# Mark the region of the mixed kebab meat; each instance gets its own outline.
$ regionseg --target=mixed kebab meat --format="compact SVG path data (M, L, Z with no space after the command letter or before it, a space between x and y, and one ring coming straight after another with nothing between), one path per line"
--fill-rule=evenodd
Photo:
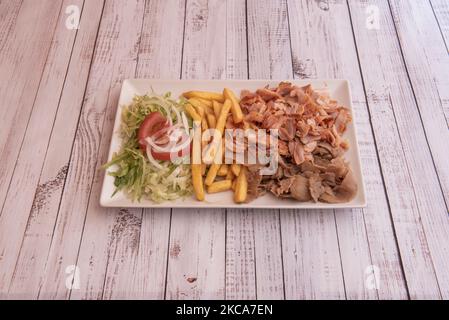
M349 109L340 105L328 95L326 91L314 90L311 85L302 87L282 81L276 88L265 87L252 92L243 89L239 97L226 87L222 93L195 91L186 92L179 100L172 100L169 94L159 96L155 94L136 97L131 105L124 108L122 116L121 135L124 142L121 149L105 167L116 166L116 171L109 173L114 176L117 191L123 191L139 201L142 197L158 202L185 197L193 192L199 201L205 200L205 193L215 193L230 190L234 191L234 202L239 203L249 202L269 192L279 198L288 198L303 202L308 201L334 203L348 202L354 198L358 188L356 180L344 156L350 145L342 136L352 119ZM277 153L273 155L271 140L257 141L258 150L276 157L277 167L271 174L262 173L267 164L242 162L224 159L226 149L232 154L245 154L244 159L248 159L249 147L251 136L245 136L243 141L237 142L237 129L255 131L277 132ZM227 145L224 136L230 132L234 143ZM204 138L207 129L214 129L213 133ZM196 138L191 132L199 132L200 138Z

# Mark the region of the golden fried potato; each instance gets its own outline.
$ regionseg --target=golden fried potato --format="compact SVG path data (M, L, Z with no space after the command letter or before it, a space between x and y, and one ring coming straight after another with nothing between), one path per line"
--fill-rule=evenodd
M202 118L197 112L194 107L190 104L187 104L185 108L186 111L194 121L201 121L202 119Z
M200 164L192 164L191 166L192 178L192 182L194 190L197 200L202 201L206 198L205 197L203 182L202 174L201 169L202 171L202 165Z
M220 103L216 101L213 101L213 111L216 118L217 120L220 114L221 109L223 105Z
M231 169L235 176L238 177L240 173L241 167L239 164L232 164L231 167Z
M216 193L224 191L230 190L232 186L232 181L230 180L223 180L221 181L215 182L210 185L207 189L208 193Z
M221 165L213 163L210 167L207 173L205 181L206 186L210 186L214 181L217 175L219 169Z
M232 105L231 101L228 99L227 98L221 109L220 114L217 120L216 127L216 131L217 129L220 133L222 137L224 132L224 131L228 114L231 109Z
M239 102L236 96L230 89L226 88L225 88L223 92L223 96L227 99L229 99L232 103L232 107L231 111L233 116L233 122L237 124L243 121L243 113L240 107Z
M228 172L229 172L229 168L228 165L224 164L223 163L217 173L218 176L223 177L227 176Z
M208 122L209 128L214 129L212 128L216 128L216 117L212 114L208 113L206 116Z
M248 184L247 180L246 171L246 167L242 167L240 171L240 173L236 180L235 190L234 197L234 201L237 203L242 203L246 201L247 197Z
M227 180L234 180L235 176L233 172L231 172L233 171L229 169L230 167L228 166L228 170L227 174L225 178Z
M215 100L219 102L223 103L225 99L222 94L213 92L199 91L191 91L183 93L183 96L188 99L193 98L199 98L209 100Z
M213 100L209 100L201 98L195 98L209 108L212 108L213 106Z

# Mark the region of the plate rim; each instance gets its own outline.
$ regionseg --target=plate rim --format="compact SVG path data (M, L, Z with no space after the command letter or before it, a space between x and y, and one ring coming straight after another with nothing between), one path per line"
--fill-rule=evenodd
M351 147L355 149L356 160L359 166L360 170L359 192L361 193L361 201L351 204L350 202L346 203L331 204L319 202L315 203L309 202L297 202L297 204L289 203L285 202L281 205L266 205L246 203L242 204L236 204L234 203L227 205L208 204L204 202L180 204L174 205L167 201L159 204L154 202L150 205L132 201L128 199L127 205L119 204L115 204L111 195L106 195L107 174L106 170L103 170L103 180L100 195L99 203L101 207L108 208L139 208L162 209L172 208L173 209L223 209L227 208L238 209L298 209L316 210L335 209L354 209L367 207L367 202L365 182L363 174L363 164L361 160L358 136L358 131L352 98L352 92L349 80L341 78L325 79L318 78L314 79L190 79L128 78L123 80L116 108L113 130L111 134L108 152L107 161L110 161L113 154L113 145L115 132L119 129L121 118L120 114L121 103L127 86L132 87L132 82L158 82L163 84L176 83L191 83L218 82L238 83L265 82L269 83L276 82L309 83L313 82L334 83L343 84L348 95L349 101L349 107L352 118L352 125L354 133L354 141Z

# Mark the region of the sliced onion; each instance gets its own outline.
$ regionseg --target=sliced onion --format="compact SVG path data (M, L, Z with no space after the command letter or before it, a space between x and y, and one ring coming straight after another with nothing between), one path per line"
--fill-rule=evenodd
M155 132L152 136L155 140L156 139L162 135L170 130L171 126L172 125L166 126L168 125L164 125L164 127L163 127L159 130Z
M149 137L144 140L152 147L154 151L159 152L164 152L175 153L181 150L186 147L187 147L190 142L190 140L188 136L183 136L183 138L180 142L176 143L170 143L166 146L162 147L157 145L153 140L153 139Z
M170 113L169 108L166 107L163 103L159 103L159 107L160 105L164 110L166 113L166 117L170 125L171 127L173 123L171 117L171 111Z
M146 149L146 153L150 163L154 166L159 169L163 169L163 167L153 158L151 149L149 145L147 145Z
M177 124L181 124L182 121L181 116L179 112L176 107L172 107L172 109L173 109L175 113L177 118L176 121Z
M191 134L189 132L189 127L188 123L187 118L184 112L181 112L182 122L184 127L187 134L187 135Z

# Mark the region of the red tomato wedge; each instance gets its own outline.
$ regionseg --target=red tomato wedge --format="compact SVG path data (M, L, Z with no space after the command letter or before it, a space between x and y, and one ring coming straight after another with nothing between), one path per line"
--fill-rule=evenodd
M138 135L138 139L140 147L144 152L146 149L146 144L142 141L148 137L152 137L156 133L162 129L170 127L166 118L159 112L153 112L146 116L146 117L142 123L139 128Z
M145 138L150 137L154 138L155 140L159 139L165 135L170 129L170 125L168 121L162 113L158 112L152 112L145 118L140 127L138 133L138 138L140 147L143 152L146 152L147 145L144 141ZM186 147L173 154L169 152L157 152L151 149L151 154L155 160L165 161L174 160L178 157L182 157L188 155L190 152L190 143Z

